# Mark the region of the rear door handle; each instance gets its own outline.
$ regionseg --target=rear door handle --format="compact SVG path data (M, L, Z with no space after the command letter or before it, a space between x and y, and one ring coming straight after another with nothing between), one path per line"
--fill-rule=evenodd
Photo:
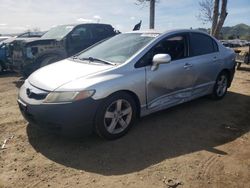
M192 67L193 65L189 63L186 63L184 66L185 69Z

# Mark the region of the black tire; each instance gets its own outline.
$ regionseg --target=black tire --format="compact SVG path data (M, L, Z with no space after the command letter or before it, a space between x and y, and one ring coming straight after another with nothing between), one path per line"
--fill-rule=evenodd
M4 71L5 69L6 71L6 64L2 61L0 61L0 73Z
M120 92L112 95L108 97L100 107L97 112L97 114L95 120L95 130L96 132L99 136L108 140L113 140L121 137L127 133L134 123L134 122L136 118L136 104L132 96L125 92ZM130 115L130 110L131 110L131 114ZM129 112L128 114L125 113ZM120 108L118 107L121 106ZM109 116L111 115L112 117Z
M63 59L62 57L56 54L47 54L49 55L45 55L37 58L34 63L32 63L24 67L21 73L22 73L22 77L23 76L26 78L31 74L38 69L55 62L60 60Z
M216 82L213 89L212 98L216 100L220 100L221 99L226 95L229 83L229 77L227 73L228 72L222 71L224 72L221 72L218 76L216 80Z
M1 62L0 63L0 73L2 73L4 69Z

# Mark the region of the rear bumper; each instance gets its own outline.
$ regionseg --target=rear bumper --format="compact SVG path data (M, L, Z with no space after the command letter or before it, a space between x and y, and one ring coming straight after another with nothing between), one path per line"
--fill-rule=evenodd
M230 87L232 82L234 78L235 72L235 70L236 62L233 68L229 70L229 75L230 73L229 77L230 76L229 84L228 87Z
M56 134L74 137L85 136L91 134L93 131L93 126L96 112L100 103L101 102L90 98L84 100L71 103L63 104L48 104L32 105L27 103L20 98L19 97L18 102L20 110L25 119L31 124L49 132Z

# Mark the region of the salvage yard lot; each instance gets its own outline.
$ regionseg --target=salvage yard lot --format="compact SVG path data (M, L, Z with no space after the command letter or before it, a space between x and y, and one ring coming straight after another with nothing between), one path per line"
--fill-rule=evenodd
M0 143L2 144L6 138L11 138L7 141L5 149L0 149L0 187L150 187L250 187L250 67L243 66L241 70L237 71L232 85L226 97L220 101L214 101L205 97L140 119L129 133L121 139L113 141L104 141L96 136L80 139L67 139L45 133L38 130L27 124L21 115L16 102L20 77L12 73L7 73L0 75Z

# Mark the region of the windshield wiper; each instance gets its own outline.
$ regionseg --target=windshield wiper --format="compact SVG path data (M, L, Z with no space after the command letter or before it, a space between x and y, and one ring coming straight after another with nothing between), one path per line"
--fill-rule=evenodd
M74 60L79 59L78 56L72 56L71 58Z
M90 60L88 61L92 62L96 61L101 62L108 65L113 65L113 66L117 64L101 59L92 57L88 57L90 58L78 58L81 60Z

